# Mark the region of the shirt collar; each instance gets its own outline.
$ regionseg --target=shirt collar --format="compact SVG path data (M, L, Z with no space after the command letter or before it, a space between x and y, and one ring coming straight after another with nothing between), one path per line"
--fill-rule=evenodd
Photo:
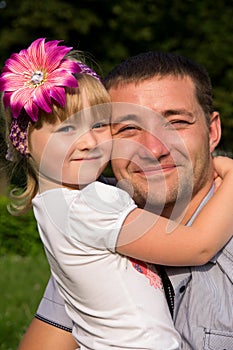
M193 222L199 213L203 208L205 205L213 195L214 193L214 184L213 184L209 191L200 204L190 219L187 223L187 226L190 226ZM211 260L210 258L210 262L215 263L216 263L218 257L218 253L219 255L220 253L219 251Z
M211 188L198 207L192 216L189 220L186 225L189 226L191 225L199 213L203 208L205 205L213 195L214 193L214 183Z

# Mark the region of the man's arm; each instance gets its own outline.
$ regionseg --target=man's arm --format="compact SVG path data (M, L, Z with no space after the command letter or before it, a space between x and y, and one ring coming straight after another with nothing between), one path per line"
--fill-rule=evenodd
M73 350L78 349L78 345L75 341L71 333L59 328L55 327L36 318L34 318L31 323L20 344L18 350L49 350L53 349L60 350Z

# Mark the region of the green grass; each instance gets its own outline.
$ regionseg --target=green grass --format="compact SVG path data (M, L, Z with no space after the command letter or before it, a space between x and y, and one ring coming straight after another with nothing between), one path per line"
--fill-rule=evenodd
M30 256L24 257L13 255L0 256L0 350L16 350L23 335L34 315L48 280L50 274L47 261L43 252L37 256Z

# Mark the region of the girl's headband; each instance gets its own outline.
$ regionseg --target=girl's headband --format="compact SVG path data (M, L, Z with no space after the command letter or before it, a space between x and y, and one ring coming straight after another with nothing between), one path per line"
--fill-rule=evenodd
M78 87L78 83L73 74L78 73L86 73L100 80L99 76L90 68L83 63L64 58L67 53L72 50L72 47L58 46L61 41L54 40L54 41L45 42L45 38L40 38L31 43L28 49L21 50L18 54L14 52L5 63L0 78L0 91L4 92L3 99L4 108L10 108L12 116L12 124L10 134L10 138L14 147L24 156L28 157L27 137L28 127L30 120L34 122L38 121L38 115L40 109L48 113L52 113L52 104L55 100L61 107L65 107L66 99L64 87Z

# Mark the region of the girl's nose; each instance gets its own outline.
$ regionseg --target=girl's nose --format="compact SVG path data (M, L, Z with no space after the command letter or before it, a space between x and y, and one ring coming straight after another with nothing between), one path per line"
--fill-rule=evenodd
M95 135L93 131L94 130L89 130L85 132L80 136L79 136L76 142L78 148L83 151L84 150L90 150L96 147L97 143L97 140Z

